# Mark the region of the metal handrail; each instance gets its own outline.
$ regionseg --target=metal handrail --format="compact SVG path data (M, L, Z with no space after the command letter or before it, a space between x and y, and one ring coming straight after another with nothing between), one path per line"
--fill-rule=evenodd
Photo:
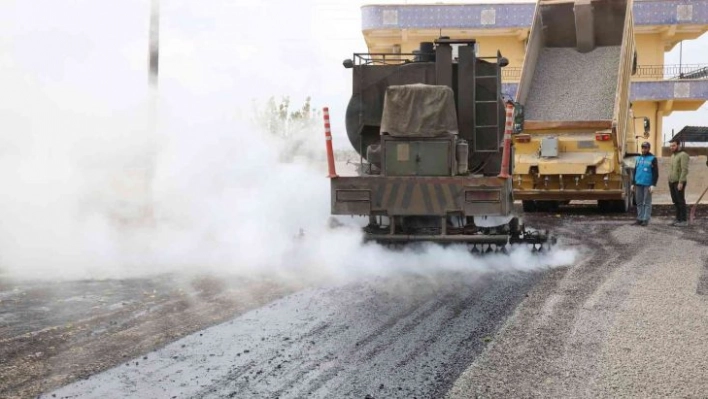
M394 65L411 62L418 55L413 53L356 53L354 56L354 65Z
M416 62L415 59L418 57L433 59L435 55L434 53L423 54L417 53L353 53L354 60L353 58L354 65L395 65ZM496 60L497 56L478 56L477 59L490 60ZM502 71L507 68L506 67L502 69Z
M640 77L666 79L708 79L708 64L670 64L668 65L639 65L637 68L637 72L636 76Z
M687 79L708 79L708 64L670 64L666 65L638 65L634 78L650 78L666 80ZM355 62L356 65L391 65L411 62L418 54L413 53L405 54L377 53L370 53L366 54L354 54ZM502 80L517 80L521 78L522 67L507 67L502 68Z
M502 72L501 75L503 80L506 79L520 79L521 75L522 69L521 67L507 67L509 66L502 68Z

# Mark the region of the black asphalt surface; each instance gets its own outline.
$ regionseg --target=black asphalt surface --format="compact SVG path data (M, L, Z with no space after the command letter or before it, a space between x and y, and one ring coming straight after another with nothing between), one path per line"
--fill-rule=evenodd
M333 287L302 291L230 321L184 338L156 351L43 396L61 398L122 398L126 397L197 398L435 398L444 396L457 378L475 359L532 286L541 278L544 272L443 273L426 276L411 275L372 279Z

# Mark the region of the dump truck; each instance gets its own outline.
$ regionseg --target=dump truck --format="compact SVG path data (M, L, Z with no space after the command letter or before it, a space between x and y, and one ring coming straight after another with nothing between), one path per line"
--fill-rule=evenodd
M347 134L352 146L361 155L357 176L338 176L334 170L331 149L328 153L331 183L331 215L368 216L369 223L364 229L364 240L387 244L424 242L469 244L471 252L504 251L508 244L530 244L535 250L554 241L549 233L526 228L514 210L511 182L511 135L505 133L515 106L501 95L501 70L509 61L500 54L486 59L476 56L474 39L454 39L442 37L432 42L422 42L419 49L410 54L354 54L354 58L345 60L344 66L352 70L352 94L346 113ZM453 57L453 46L457 48L457 57Z
M553 210L560 204L576 201L596 201L602 211L628 211L633 202L631 188L634 157L638 151L630 100L630 78L636 71L636 55L633 29L632 0L539 0L536 4L520 80L515 98L523 110L523 125L514 138L513 197L522 201L524 211ZM644 126L648 132L648 119Z

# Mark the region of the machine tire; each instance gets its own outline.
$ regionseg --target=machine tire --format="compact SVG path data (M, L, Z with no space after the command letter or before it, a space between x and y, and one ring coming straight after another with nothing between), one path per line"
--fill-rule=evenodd
M630 197L626 197L622 200L598 200L598 207L601 213L627 213L631 209L630 204L632 200Z
M621 206L621 210L619 210L623 213L628 213L631 209L634 203L634 196L630 186L628 184L625 191L626 193L625 199L622 201Z
M532 213L537 211L537 209L535 201L531 200L523 200L522 203L522 208L524 212Z
M512 235L516 235L518 236L521 232L521 227L520 222L518 217L513 217L509 223L509 230Z
M623 188L624 194L624 199L618 200L598 200L598 207L601 213L627 213L636 205L633 193L631 189L631 182L633 179L632 172L628 170L627 173Z
M617 201L616 207L616 211L622 213L627 213L631 210L633 205L635 205L634 200L634 194L631 189L631 183L633 180L633 175L632 171L627 169L626 179L624 183L624 189L625 197L622 201Z
M536 206L539 211L546 212L553 212L557 211L560 205L560 201L547 200L543 200L545 201L536 201Z
M609 213L613 211L613 201L611 200L598 200L597 202L598 208L601 213Z

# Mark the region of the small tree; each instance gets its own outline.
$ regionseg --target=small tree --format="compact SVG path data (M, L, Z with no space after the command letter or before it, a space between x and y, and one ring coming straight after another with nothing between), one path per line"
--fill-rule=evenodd
M297 156L303 156L313 160L321 159L323 155L320 148L315 148L315 144L317 129L322 112L312 110L311 99L308 95L302 107L290 112L290 97L284 96L277 103L274 97L270 97L261 110L254 101L256 123L268 133L282 141L283 146L280 157L283 162L290 162Z

